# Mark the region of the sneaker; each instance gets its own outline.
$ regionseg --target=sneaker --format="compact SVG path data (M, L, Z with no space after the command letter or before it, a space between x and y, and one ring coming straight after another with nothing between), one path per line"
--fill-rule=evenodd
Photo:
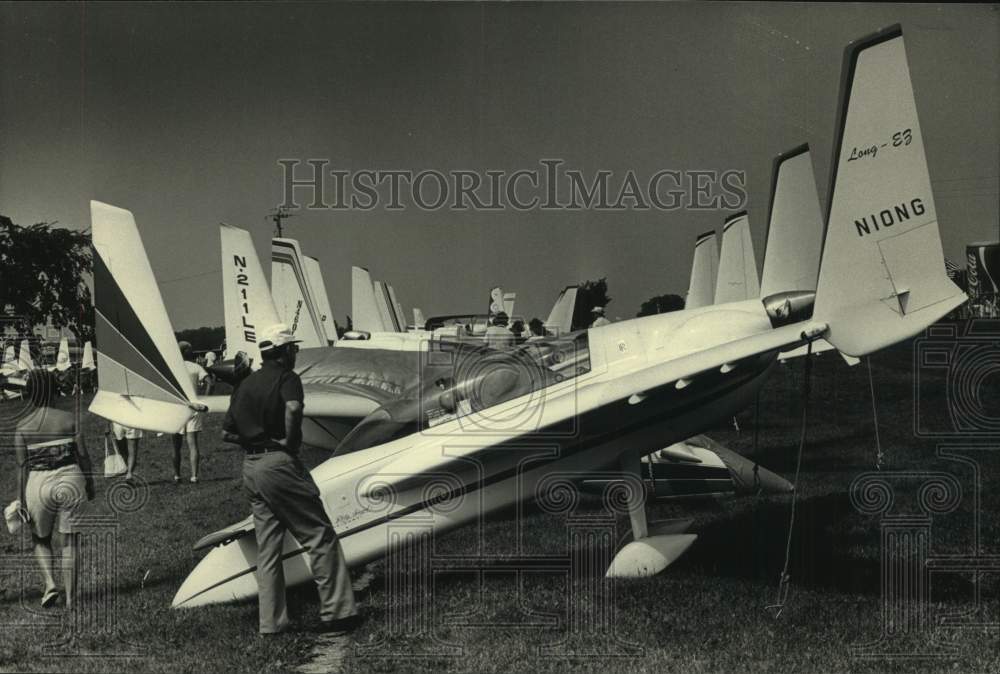
M173 480L173 481L175 485L179 485L181 482L181 477L178 475L174 475Z
M190 478L190 482L193 483L198 483L198 479L195 475Z

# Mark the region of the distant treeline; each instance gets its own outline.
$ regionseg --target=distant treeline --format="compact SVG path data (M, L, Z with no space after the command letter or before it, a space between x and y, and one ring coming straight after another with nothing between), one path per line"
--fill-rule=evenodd
M217 327L202 327L175 332L178 341L188 341L192 346L193 350L198 351L219 350L225 338L225 330L223 326Z

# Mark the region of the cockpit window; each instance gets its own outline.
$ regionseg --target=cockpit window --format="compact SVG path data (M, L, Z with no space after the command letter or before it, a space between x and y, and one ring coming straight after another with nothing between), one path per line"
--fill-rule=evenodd
M418 384L409 388L407 394L383 405L367 417L343 440L336 453L341 454L356 451L394 440L472 413L476 413L577 377L590 371L591 367L587 331L562 336L545 338L502 349L491 348L485 345L456 342L435 344L431 350L423 354L426 360L422 365Z

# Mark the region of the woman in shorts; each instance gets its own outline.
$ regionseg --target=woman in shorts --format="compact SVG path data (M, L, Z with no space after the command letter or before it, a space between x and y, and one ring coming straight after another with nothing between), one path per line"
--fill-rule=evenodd
M119 454L125 459L127 468L126 476L125 480L130 484L132 483L137 460L139 445L139 440L144 436L141 430L124 426L115 422L111 422L111 431Z
M60 595L56 586L51 539L54 527L62 536L62 571L67 608L73 608L76 589L78 536L74 530L87 501L93 498L94 492L90 463L83 437L74 413L65 408L73 405L73 399L57 397L57 383L52 373L42 370L32 370L26 379L25 396L32 402L33 410L18 422L14 435L15 452L19 468L19 495L29 515L35 556L43 575L44 583L42 606L49 607L58 601Z

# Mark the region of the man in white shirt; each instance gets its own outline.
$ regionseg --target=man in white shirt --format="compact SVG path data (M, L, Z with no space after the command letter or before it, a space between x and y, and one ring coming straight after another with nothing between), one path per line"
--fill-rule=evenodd
M189 453L191 472L190 483L198 483L199 448L198 436L203 426L203 413L199 412L192 417L181 431L173 436L173 451L174 483L178 485L181 481L180 472L181 457L180 450L186 436ZM211 381L207 371L200 365L195 362L191 344L182 340L178 345L194 389L201 394L207 395L211 394ZM200 391L204 384L205 391Z

